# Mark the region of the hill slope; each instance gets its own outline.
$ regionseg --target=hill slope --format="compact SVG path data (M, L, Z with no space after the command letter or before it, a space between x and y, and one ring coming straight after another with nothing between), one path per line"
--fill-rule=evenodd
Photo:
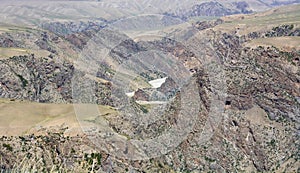
M198 21L190 25L186 23L182 24L156 17L147 18L141 16L140 20L119 20L136 24L124 28L119 24L119 31L106 25L114 26L113 18L139 13L143 6L136 2L114 1L86 2L81 6L76 2L59 1L49 5L31 7L26 5L5 6L4 12L8 14L17 9L16 16L7 16L7 23L14 21L31 24L37 19L43 28L1 24L0 44L3 50L11 50L0 54L0 97L10 99L0 102L0 124L5 134L0 140L0 157L1 171L27 171L48 172L52 171L81 172L99 171L108 172L210 172L299 172L300 79L299 24L300 5L289 6L254 14L226 16L216 20ZM196 14L197 10L214 15L233 13L236 8L233 3L215 2L202 5L191 1L184 1L183 7L188 9L179 14ZM269 8L274 1L251 1L253 7L249 6L246 10L256 7ZM71 105L65 103L96 103L96 107L81 104L73 113ZM96 18L104 15L102 11L96 11L98 7L105 8L110 17ZM77 136L69 133L67 125L71 129L81 129ZM8 131L9 127L23 125L28 127ZM146 29L140 24L144 21L153 21L155 27L149 22ZM154 139L159 139L152 145L139 145ZM159 86L151 87L152 81L162 81ZM162 138L168 132L176 138ZM163 1L160 10L170 1ZM30 131L30 126L39 127L39 132L34 128ZM118 13L114 15L110 8L114 8ZM161 101L157 104L148 104L152 101ZM127 6L137 10L122 9ZM41 8L45 8L46 14L41 13ZM152 39L140 39L145 35ZM23 133L35 133L31 135L19 135ZM162 1L148 1L156 4ZM22 50L28 51L22 55ZM31 14L30 19L25 16Z

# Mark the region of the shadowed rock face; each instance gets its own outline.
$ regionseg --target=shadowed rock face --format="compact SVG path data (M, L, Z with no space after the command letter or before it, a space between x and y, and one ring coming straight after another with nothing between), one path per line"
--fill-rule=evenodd
M178 91L178 87L176 83L173 79L168 77L166 80L157 90L163 93L168 99L173 97L174 95L175 97L176 91Z
M135 100L144 101L149 101L149 96L146 92L141 89L138 89L135 93L133 97Z
M253 12L251 11L253 10L248 10L249 6L249 4L248 3L244 1L239 1L241 2L236 2L235 4L237 9L241 10L241 13L246 14Z
M15 47L14 41L12 39L8 38L1 38L2 42L1 43L1 47Z
M232 14L238 12L231 11L231 10L224 7L221 3L215 2L206 2L208 3L203 3L199 5L194 6L192 10L190 11L188 16L192 16L190 17L197 16L223 16Z

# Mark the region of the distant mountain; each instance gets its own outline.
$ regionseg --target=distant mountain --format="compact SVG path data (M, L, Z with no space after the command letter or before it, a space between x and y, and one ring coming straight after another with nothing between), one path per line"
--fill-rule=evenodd
M128 17L153 14L167 14L168 16L177 17L184 19L188 19L192 17L203 16L224 16L234 14L257 12L264 11L277 6L300 3L300 0L227 0L229 1L217 0L212 1L206 0L167 0L163 1L157 0L117 0L113 1L109 0L94 1L86 0L54 0L32 1L34 2L15 0L14 1L2 0L0 6L0 21L5 21L5 23L16 24L33 24L35 25L47 22L60 21L79 21L89 19L112 21Z
M175 16L179 17L183 19L188 19L192 17L211 16L224 16L236 14L247 14L255 12L257 12L269 9L277 6L293 4L300 3L300 0L293 0L275 1L271 1L251 0L247 0L241 1L233 0L225 1L217 0L215 1L203 1L192 6L192 7L188 8L185 10L181 10L177 11L174 13L166 13L169 15Z

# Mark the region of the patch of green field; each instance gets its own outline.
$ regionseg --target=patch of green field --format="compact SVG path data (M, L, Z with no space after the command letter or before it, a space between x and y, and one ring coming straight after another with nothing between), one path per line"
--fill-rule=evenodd
M137 90L139 88L150 88L151 86L146 80L139 76L137 76L130 84L130 88L133 90Z
M206 21L215 20L219 18L220 17L210 16L198 16L196 17L192 17L189 19L189 23L194 23L198 21Z
M1 22L0 23L0 33L9 32L19 32L24 31L31 32L32 30L36 30L35 28L31 28L26 26L20 26L8 24Z

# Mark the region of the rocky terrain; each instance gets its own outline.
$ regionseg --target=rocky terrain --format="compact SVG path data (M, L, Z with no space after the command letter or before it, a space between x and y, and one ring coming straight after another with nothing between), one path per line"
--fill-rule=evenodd
M0 57L0 97L10 99L10 103L0 103L0 107L6 104L13 104L17 100L23 100L43 103L64 104L93 103L112 106L117 113L110 112L82 120L78 117L83 132L76 135L67 135L68 127L64 124L48 128L41 128L30 134L8 136L1 133L0 142L0 172L179 172L299 172L300 163L299 159L300 97L300 58L299 39L300 23L298 19L300 6L298 5L280 8L263 13L225 17L231 14L252 13L251 5L245 1L234 3L234 10L217 1L198 4L180 17L184 19L197 16L226 16L216 20L198 21L183 29L176 24L171 35L179 35L182 40L165 37L153 40L136 40L123 33L105 29L112 22L105 19L82 21L78 23L57 21L43 23L42 29L18 27L12 31L1 30L0 39L1 50L16 48L28 51L22 55L13 55L6 57ZM97 140L103 140L100 126L105 122L110 130L104 129L125 141L155 139L165 132L181 126L185 119L189 120L190 116L194 117L188 129L186 136L182 138L176 133L179 144L158 155L147 153L147 159L131 159L134 154L132 146L128 145L124 151L113 153L108 152L112 148L122 147L123 143L117 140L105 145L97 145ZM267 46L257 41L276 38L280 40L287 37L296 41L282 44L272 42ZM92 100L88 95L80 100L77 96L89 90L89 86L81 88L90 82L95 85ZM215 97L223 103L219 105L221 113L213 114ZM87 66L75 64L85 55L90 62ZM156 88L150 85L151 81L166 78L164 82ZM297 1L272 1L274 6ZM105 58L99 56L100 49L109 49ZM168 104L148 104L148 101L168 101ZM212 74L225 76L221 80L212 78ZM221 66L222 70L210 66L215 62ZM189 84L194 82L196 89L190 91ZM187 109L194 111L194 115L184 114ZM134 92L131 98L122 91ZM95 52L89 50L96 43ZM94 126L85 130L86 124ZM198 104L198 109L193 110L194 104ZM264 23L270 19L274 19L272 23ZM16 114L22 114L22 110L16 110ZM96 68L95 74L88 70ZM167 14L176 17L176 12ZM197 37L191 42L184 41ZM150 66L152 60L156 68ZM3 24L3 28L12 28ZM146 105L137 101L146 101ZM185 78L189 79L187 84Z

